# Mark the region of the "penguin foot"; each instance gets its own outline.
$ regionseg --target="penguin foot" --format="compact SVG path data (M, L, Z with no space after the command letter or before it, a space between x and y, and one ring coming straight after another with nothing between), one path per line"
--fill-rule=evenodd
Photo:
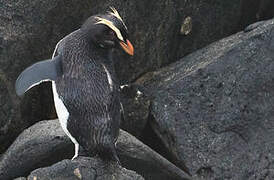
M77 155L79 154L75 154L72 158L71 161L72 161L79 156Z

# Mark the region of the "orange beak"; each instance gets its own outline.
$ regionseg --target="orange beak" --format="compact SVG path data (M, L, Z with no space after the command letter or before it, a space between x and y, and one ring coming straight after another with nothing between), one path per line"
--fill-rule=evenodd
M124 51L130 55L132 55L130 56L134 55L134 50L133 46L129 40L126 40L126 43L121 41L120 44Z

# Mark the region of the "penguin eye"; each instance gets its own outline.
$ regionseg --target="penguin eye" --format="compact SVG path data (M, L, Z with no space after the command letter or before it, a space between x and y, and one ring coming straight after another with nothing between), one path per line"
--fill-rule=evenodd
M111 29L108 34L113 37L115 36L115 34Z

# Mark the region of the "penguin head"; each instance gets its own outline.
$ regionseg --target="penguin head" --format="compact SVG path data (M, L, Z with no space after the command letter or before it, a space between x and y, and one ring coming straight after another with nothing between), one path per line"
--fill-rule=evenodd
M92 43L96 44L98 47L103 48L111 49L112 48L121 48L127 53L130 55L134 55L134 49L131 43L128 39L128 31L126 26L118 12L115 8L111 7L111 12L108 12L107 14L92 16L86 20L86 22L82 25L81 29L86 33L87 33L89 38Z

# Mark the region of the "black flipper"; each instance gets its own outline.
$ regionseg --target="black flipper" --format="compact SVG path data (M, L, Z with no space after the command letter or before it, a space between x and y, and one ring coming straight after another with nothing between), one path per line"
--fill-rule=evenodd
M62 76L62 72L61 55L57 56L52 59L50 59L38 62L25 69L19 76L16 81L15 87L17 95L21 96L22 95L28 90L34 86L35 86L39 84L44 81L55 81L57 77Z

